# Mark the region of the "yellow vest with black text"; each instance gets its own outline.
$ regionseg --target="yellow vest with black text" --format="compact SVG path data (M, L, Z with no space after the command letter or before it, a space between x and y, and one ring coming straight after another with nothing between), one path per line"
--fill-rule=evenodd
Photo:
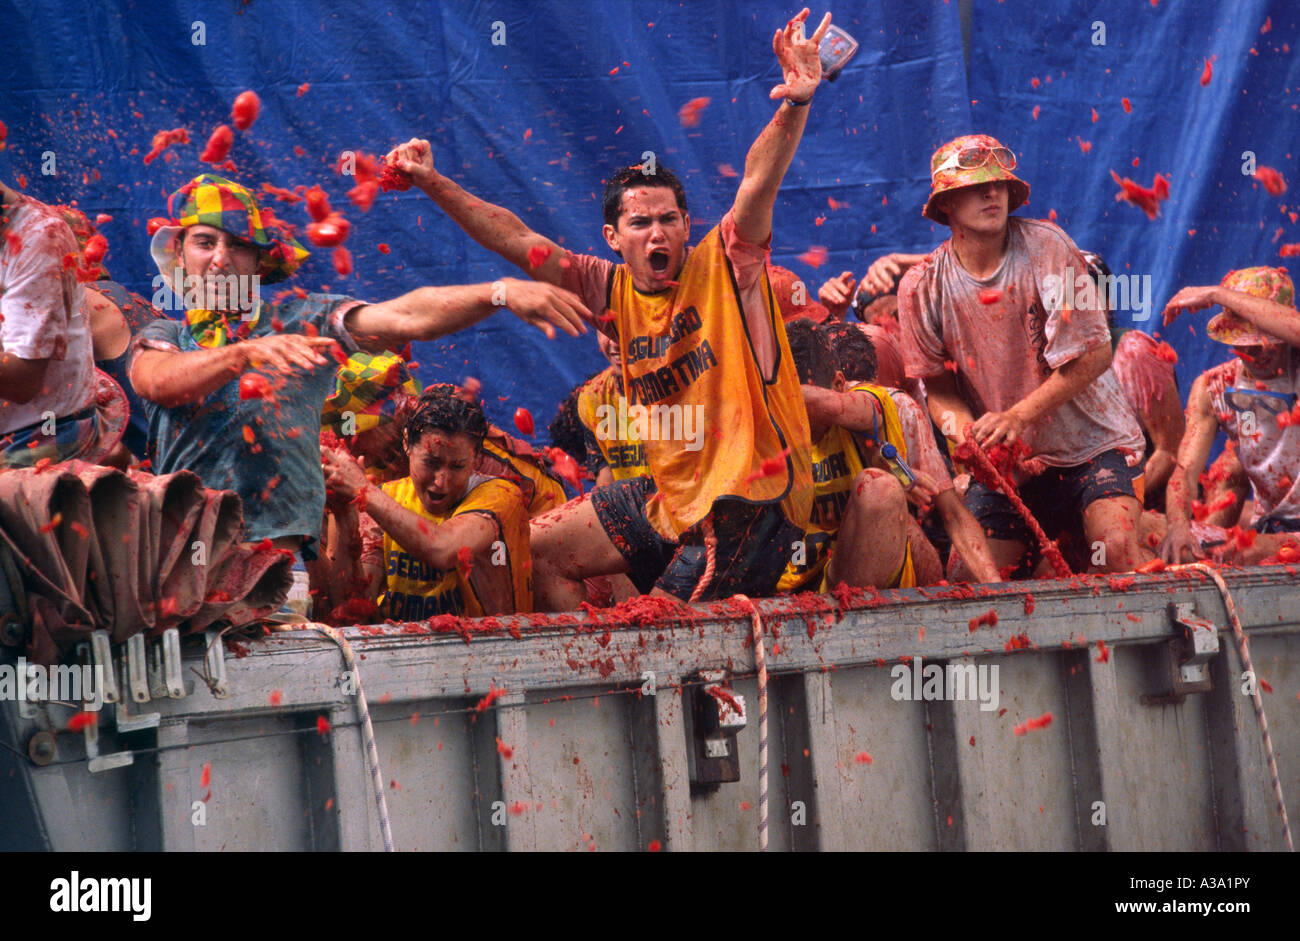
M619 480L650 475L644 444L639 437L637 423L627 420L629 403L621 390L621 377L615 367L611 366L591 379L580 388L577 399L577 408L579 419L595 438L614 479Z
M820 587L853 482L861 471L867 466L888 470L878 448L871 448L865 453L853 432L840 426L832 426L812 448L814 492L812 514L804 536L800 565L792 559L787 565L778 585L779 592L792 592ZM861 382L847 391L868 393L877 401L884 417L884 432L886 440L894 445L903 461L907 460L906 443L896 405L887 388ZM906 569L910 560L910 547L903 564Z
M726 256L720 229L715 226L689 255L675 286L652 295L637 291L626 264L615 267L609 290L609 306L621 345L625 395L631 408L638 405L651 409L650 434L643 440L647 461L657 489L646 510L648 520L662 537L673 540L706 517L718 498L735 498L755 503L779 503L786 518L801 529L807 524L812 505L811 452L807 417L797 375L764 266L761 292L778 353L772 382L763 379L750 340L731 264ZM697 441L683 441L687 423L694 425ZM763 462L779 468L776 473L764 473Z
M382 490L402 507L436 526L460 515L472 513L489 517L496 522L499 540L504 543L500 563L509 566L514 600L514 613L532 611L531 561L528 518L519 488L507 480L492 477L471 479L468 493L450 512L440 515L430 514L420 503L411 477L383 484ZM458 569L438 570L410 555L385 530L382 543L385 589L379 600L382 617L400 620L423 620L442 614L470 617L483 617L484 609L469 576Z

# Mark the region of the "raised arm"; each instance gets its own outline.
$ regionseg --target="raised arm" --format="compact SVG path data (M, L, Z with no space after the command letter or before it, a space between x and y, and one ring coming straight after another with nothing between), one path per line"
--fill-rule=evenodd
M521 319L543 331L551 339L555 338L557 326L572 337L588 331L583 321L593 317L577 296L553 285L508 278L486 284L419 288L395 299L354 309L346 315L345 326L360 346L370 352L395 349L412 340L432 340L469 327L506 306Z
M745 173L736 196L733 211L738 235L746 242L762 245L770 235L774 203L782 181L795 154L807 121L808 104L821 79L822 71L817 46L830 25L831 16L828 12L811 38L804 38L804 25L810 11L805 8L774 36L773 47L782 68L784 81L772 89L769 97L784 99L774 116L752 146L746 160Z
M1191 503L1196 494L1200 475L1204 472L1218 428L1205 377L1201 376L1196 380L1191 391L1186 412L1186 429L1178 454L1178 461L1169 480L1166 491L1167 532L1159 550L1162 558L1168 562L1182 562L1184 550L1193 558L1203 558L1204 554L1190 533Z
M1264 332L1294 346L1300 346L1300 319L1295 318L1295 310L1277 302L1220 286L1190 286L1180 289L1170 300L1163 311L1163 323L1168 326L1182 311L1195 311L1217 305L1229 309Z
M556 285L560 285L562 271L560 260L566 252L559 245L531 230L513 212L474 196L435 169L431 146L427 140L414 139L391 150L385 160L411 177L414 184L427 195L476 242L516 265L534 279ZM529 263L530 252L546 256L537 267Z

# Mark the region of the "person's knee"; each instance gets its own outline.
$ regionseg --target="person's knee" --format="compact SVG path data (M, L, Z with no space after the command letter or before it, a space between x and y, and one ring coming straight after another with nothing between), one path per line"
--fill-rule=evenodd
M854 478L850 503L867 516L877 516L895 514L906 511L906 495L902 487L894 477L886 472L875 468L868 468L863 470Z

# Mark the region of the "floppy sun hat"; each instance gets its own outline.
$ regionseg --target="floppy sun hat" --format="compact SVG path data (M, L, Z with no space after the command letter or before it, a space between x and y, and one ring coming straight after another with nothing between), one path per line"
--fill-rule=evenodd
M1293 284L1286 270L1279 267L1257 266L1231 271L1222 279L1221 286L1229 289L1276 302L1295 310ZM1262 331L1225 306L1221 313L1212 318L1207 325L1207 333L1214 340L1232 346L1249 346L1274 345L1284 341Z
M949 224L947 213L937 206L936 198L944 193L971 186L992 182L1004 181L1008 183L1008 213L1028 202L1030 187L1013 174L1017 162L1013 152L988 135L965 135L943 145L932 155L931 166L932 190L923 210L923 216L945 225Z
M176 265L171 243L184 227L202 224L212 226L240 239L245 239L259 249L259 273L262 283L273 284L290 277L308 256L308 251L294 239L275 237L252 192L242 185L212 174L202 174L173 193L168 200L168 211L173 224L159 227L151 242L151 254L160 272L170 281Z

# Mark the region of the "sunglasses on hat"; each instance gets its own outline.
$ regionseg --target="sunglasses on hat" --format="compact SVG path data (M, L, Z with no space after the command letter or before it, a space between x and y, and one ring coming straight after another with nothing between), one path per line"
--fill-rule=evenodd
M954 168L966 170L973 170L986 166L990 159L994 159L1004 170L1013 171L1017 165L1016 157L1012 151L1004 147L991 148L985 145L976 145L965 148L950 156L940 165L934 169L932 176Z

